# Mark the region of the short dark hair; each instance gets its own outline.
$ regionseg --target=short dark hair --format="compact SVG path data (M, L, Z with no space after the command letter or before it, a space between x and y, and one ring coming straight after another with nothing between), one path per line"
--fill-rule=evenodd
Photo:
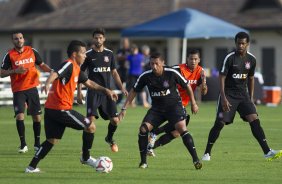
M199 57L200 55L200 51L197 49L191 49L188 54L188 56L191 55L198 54Z
M94 37L95 34L103 34L101 35L105 36L105 32L106 34L105 29L101 28L96 28L93 32L92 36Z
M238 38L239 39L245 39L245 37L248 44L250 40L249 34L245 32L240 32L236 34L235 39L235 44Z
M22 31L18 30L15 30L11 32L11 38L13 38L13 35L16 34L20 34L24 35Z
M150 59L154 59L161 58L159 59L163 60L163 56L158 52L154 52L156 53L152 53L150 56Z
M77 40L72 40L68 46L67 51L68 57L71 57L72 53L75 52L80 52L78 51L82 48L80 47L86 47L86 44L84 42Z

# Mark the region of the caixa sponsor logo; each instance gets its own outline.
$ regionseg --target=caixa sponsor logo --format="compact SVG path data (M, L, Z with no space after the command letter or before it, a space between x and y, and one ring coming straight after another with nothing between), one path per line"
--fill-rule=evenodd
M151 96L153 97L166 96L170 94L170 90L168 89L166 90L165 90L157 92L151 92Z
M35 62L34 61L33 58L27 58L29 59L18 60L20 61L15 61L15 65L17 66L26 64L31 63Z
M94 72L110 72L110 67L96 67L98 68L94 68L93 71Z
M231 76L235 79L246 79L248 75L249 74L234 74Z

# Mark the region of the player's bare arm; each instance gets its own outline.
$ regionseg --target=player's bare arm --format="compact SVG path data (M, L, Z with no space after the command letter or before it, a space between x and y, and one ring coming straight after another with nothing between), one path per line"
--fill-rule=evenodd
M88 79L88 80L83 84L87 87L91 89L101 91L111 98L114 101L116 101L118 98L117 94L114 92L108 89L101 86L93 81L92 81Z
M47 64L43 63L40 65L39 66L42 71L51 73L53 71Z
M128 92L127 91L122 84L121 79L120 81L120 77L116 69L112 70L111 72L116 84L117 84L119 88L125 96L128 96Z
M27 72L29 70L23 67L24 66L19 66L19 67L15 69L11 69L7 70L1 69L1 78L3 78L9 76L13 74L23 74Z
M206 82L206 75L205 70L202 70L201 75L201 79L202 83L200 89L201 89L201 93L202 95L206 95L208 90L208 88Z
M251 101L254 102L253 100L254 88L254 76L250 76L248 79L248 90L250 97Z
M136 92L132 89L131 89L126 99L126 101L125 101L123 106L122 107L121 112L120 112L118 117L119 117L120 120L123 119L126 113L126 111L128 104L130 104L132 102L136 95Z
M220 85L220 94L222 99L221 101L222 105L221 103L223 109L225 112L229 112L230 110L231 105L227 99L225 93L225 82L226 76L222 75L219 75Z
M84 99L85 100L83 95L82 92L82 84L78 84L77 87L77 103L79 104L83 104Z
M47 79L45 83L46 84L42 86L41 91L42 93L44 91L46 95L48 93L50 86L50 84L52 84L54 80L58 78L58 73L56 72L52 72L48 78Z
M192 114L196 114L197 113L199 109L195 99L194 94L190 85L188 84L187 83L187 87L186 89L187 93L190 98L191 102L191 110Z

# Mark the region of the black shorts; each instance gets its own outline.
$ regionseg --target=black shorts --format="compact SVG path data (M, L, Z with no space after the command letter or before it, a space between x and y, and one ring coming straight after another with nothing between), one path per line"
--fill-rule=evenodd
M38 91L36 87L32 88L27 90L15 92L13 95L13 101L15 116L20 113L24 113L25 112L26 104L27 106L27 115L39 115L42 113L41 108L39 96Z
M89 127L91 123L90 123L89 119L88 119L79 113L73 110L56 110L45 108L44 120L44 124L46 137L48 139L52 138L61 139L63 135L65 128L68 127L78 130L83 130L88 127Z
M173 127L175 127L175 124L182 120L186 119L186 112L185 108L182 107L182 105L178 105L168 108L165 109L167 110L161 110L152 108L148 110L148 111L143 120L143 122L147 122L151 124L154 128L158 127L163 123L168 120L168 124Z
M113 117L117 117L118 115L116 104L116 102L112 100L107 96L103 94L99 94L94 92L88 89L86 99L87 117L94 116L97 120L99 117L97 110L98 108L100 116L105 120L108 120Z
M247 121L246 118L247 115L253 114L257 114L255 105L254 104L250 99L250 97L248 93L242 92L232 92L228 91L230 92L226 92L226 97L230 104L232 105L229 112L223 112L222 106L221 103L221 98L219 94L219 96L217 106L217 111L216 118L220 121L226 122L224 123L226 124L231 124L233 121L236 114L236 110L239 113L241 118L245 121Z

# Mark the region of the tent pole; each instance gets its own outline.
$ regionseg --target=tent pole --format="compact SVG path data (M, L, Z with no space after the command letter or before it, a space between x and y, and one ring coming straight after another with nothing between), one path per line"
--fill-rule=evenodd
M185 38L183 38L182 53L182 63L185 63L186 62L187 50L187 39Z

